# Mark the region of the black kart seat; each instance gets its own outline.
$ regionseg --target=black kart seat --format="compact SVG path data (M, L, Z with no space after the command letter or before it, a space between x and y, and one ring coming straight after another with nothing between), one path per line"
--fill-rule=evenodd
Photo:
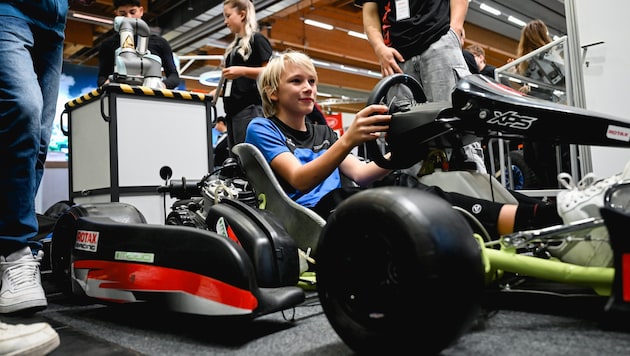
M321 231L326 222L323 218L313 211L296 203L285 193L268 163L256 146L246 143L239 143L232 150L238 157L245 175L253 188L260 202L261 195L265 204L264 208L279 217L288 233L296 240L297 246L305 252L311 249L311 256L315 253Z

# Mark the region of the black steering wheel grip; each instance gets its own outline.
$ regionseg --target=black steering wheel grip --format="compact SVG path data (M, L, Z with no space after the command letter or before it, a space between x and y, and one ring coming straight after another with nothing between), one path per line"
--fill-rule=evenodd
M416 79L409 75L405 74L395 74L387 77L380 80L370 94L367 101L367 105L378 104L388 105L390 109L388 113L391 114L401 109L401 103L408 105L414 103L423 103L427 101L424 91L420 83ZM369 158L375 161L378 166L387 169L406 168L407 163L406 160L398 160L396 152L390 152L389 159L384 156L376 140L366 141L366 148ZM394 93L389 91L395 89Z

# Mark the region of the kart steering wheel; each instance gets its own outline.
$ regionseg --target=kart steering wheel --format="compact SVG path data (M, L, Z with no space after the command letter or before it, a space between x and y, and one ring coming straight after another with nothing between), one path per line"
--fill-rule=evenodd
M403 111L408 111L410 106L416 103L423 103L427 101L424 91L420 83L414 78L406 74L395 74L384 78L379 81L369 96L366 105L377 104L389 105L388 114ZM366 142L366 148L369 158L375 161L378 166L388 169L406 168L414 164L404 152L390 151L390 155L389 159L385 158L376 140ZM385 138L387 142L387 136Z

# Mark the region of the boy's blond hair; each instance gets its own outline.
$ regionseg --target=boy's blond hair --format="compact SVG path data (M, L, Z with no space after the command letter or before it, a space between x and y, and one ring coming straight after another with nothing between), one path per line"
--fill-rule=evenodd
M317 82L317 72L310 57L303 53L292 50L288 50L271 58L268 64L265 66L258 79L258 86L262 101L263 110L266 117L277 115L277 103L271 100L270 96L278 90L280 79L285 70L286 63L290 63L304 69L314 75Z

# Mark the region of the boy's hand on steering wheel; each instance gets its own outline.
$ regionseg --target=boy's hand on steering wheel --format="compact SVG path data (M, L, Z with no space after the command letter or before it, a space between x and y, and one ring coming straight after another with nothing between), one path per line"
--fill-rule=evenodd
M391 115L387 113L389 108L385 105L380 105L374 104L368 106L357 113L355 118L348 129L343 134L342 139L346 140L353 147L357 146L367 141L375 140L389 129L389 123L391 119Z

